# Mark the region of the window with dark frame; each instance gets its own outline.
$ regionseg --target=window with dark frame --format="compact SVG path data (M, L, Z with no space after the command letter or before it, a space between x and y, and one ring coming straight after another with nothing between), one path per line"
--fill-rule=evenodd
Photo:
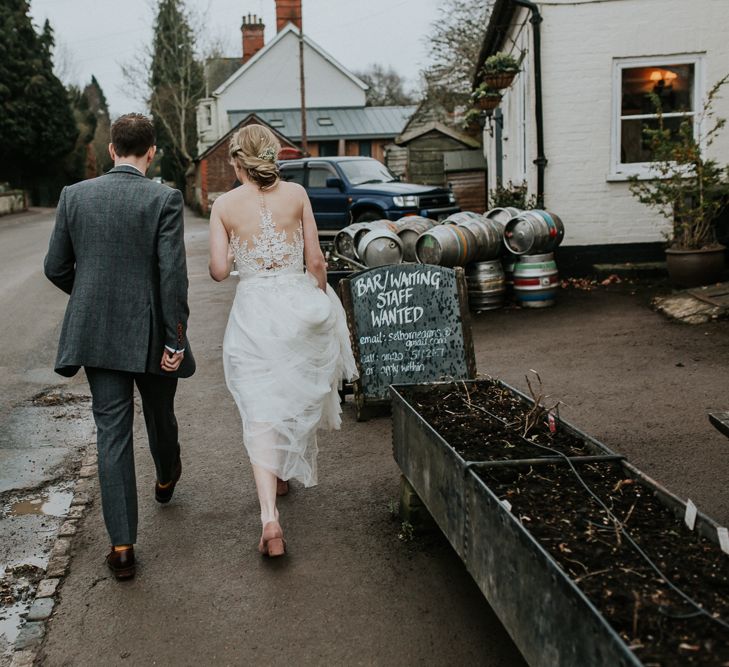
M619 164L647 163L651 161L651 153L644 131L647 127L653 129L659 127L659 118L654 105L652 94L656 96L660 102L665 128L675 133L687 116L695 119L697 111L695 107L695 64L691 63L675 64L655 64L621 68L620 75L621 94L619 112Z

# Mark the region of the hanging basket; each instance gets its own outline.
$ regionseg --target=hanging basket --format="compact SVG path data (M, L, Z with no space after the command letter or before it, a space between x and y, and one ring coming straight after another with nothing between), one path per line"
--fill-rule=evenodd
M483 80L491 89L502 90L508 88L513 81L518 71L501 71L499 72L487 73L483 75Z
M491 111L498 107L501 101L501 95L489 95L481 98L475 101L475 106L482 110L487 111Z

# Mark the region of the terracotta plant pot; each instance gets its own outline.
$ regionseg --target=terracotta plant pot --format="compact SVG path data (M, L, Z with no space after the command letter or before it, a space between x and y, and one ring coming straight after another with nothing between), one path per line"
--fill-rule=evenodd
M500 90L508 88L513 81L518 71L503 71L501 72L496 72L484 74L483 81L492 89Z
M712 248L695 250L670 248L666 249L667 268L670 281L675 285L681 287L693 287L715 283L722 279L725 265L725 245L718 245Z
M475 105L482 110L487 111L493 110L498 107L501 101L501 96L492 95L488 95L481 98L475 101Z

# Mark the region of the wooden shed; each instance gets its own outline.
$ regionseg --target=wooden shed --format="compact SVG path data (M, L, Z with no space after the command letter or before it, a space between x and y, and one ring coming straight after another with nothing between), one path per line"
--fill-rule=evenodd
M407 148L407 180L414 183L441 186L451 184L461 207L465 210L483 212L486 207L486 163L478 140L436 120L413 127L396 139L396 144Z
M470 149L466 150L444 152L444 169L447 183L451 186L460 207L464 210L482 213L487 209L488 192L487 165L482 150L478 149Z

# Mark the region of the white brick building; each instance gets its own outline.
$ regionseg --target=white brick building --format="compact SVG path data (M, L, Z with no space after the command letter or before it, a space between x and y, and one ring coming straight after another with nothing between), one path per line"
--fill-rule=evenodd
M641 129L652 113L646 93L652 90L660 94L665 111L699 113L707 90L729 71L729 41L726 37L728 3L723 0L552 0L535 4L521 0L495 0L479 63L495 52L504 51L523 59L520 72L500 104L502 128L496 128L498 113L487 122L483 145L489 165L489 187L494 188L499 177L503 183L527 181L531 193L537 193L539 180L537 129L538 106L535 31L540 42L543 125L543 187L545 208L560 214L566 226L564 246L594 246L599 246L603 255L632 260L660 252L667 221L632 197L626 179L632 173L648 176ZM729 132L725 132L712 148L712 155L725 163L729 157ZM729 117L729 90L714 105L718 117Z

